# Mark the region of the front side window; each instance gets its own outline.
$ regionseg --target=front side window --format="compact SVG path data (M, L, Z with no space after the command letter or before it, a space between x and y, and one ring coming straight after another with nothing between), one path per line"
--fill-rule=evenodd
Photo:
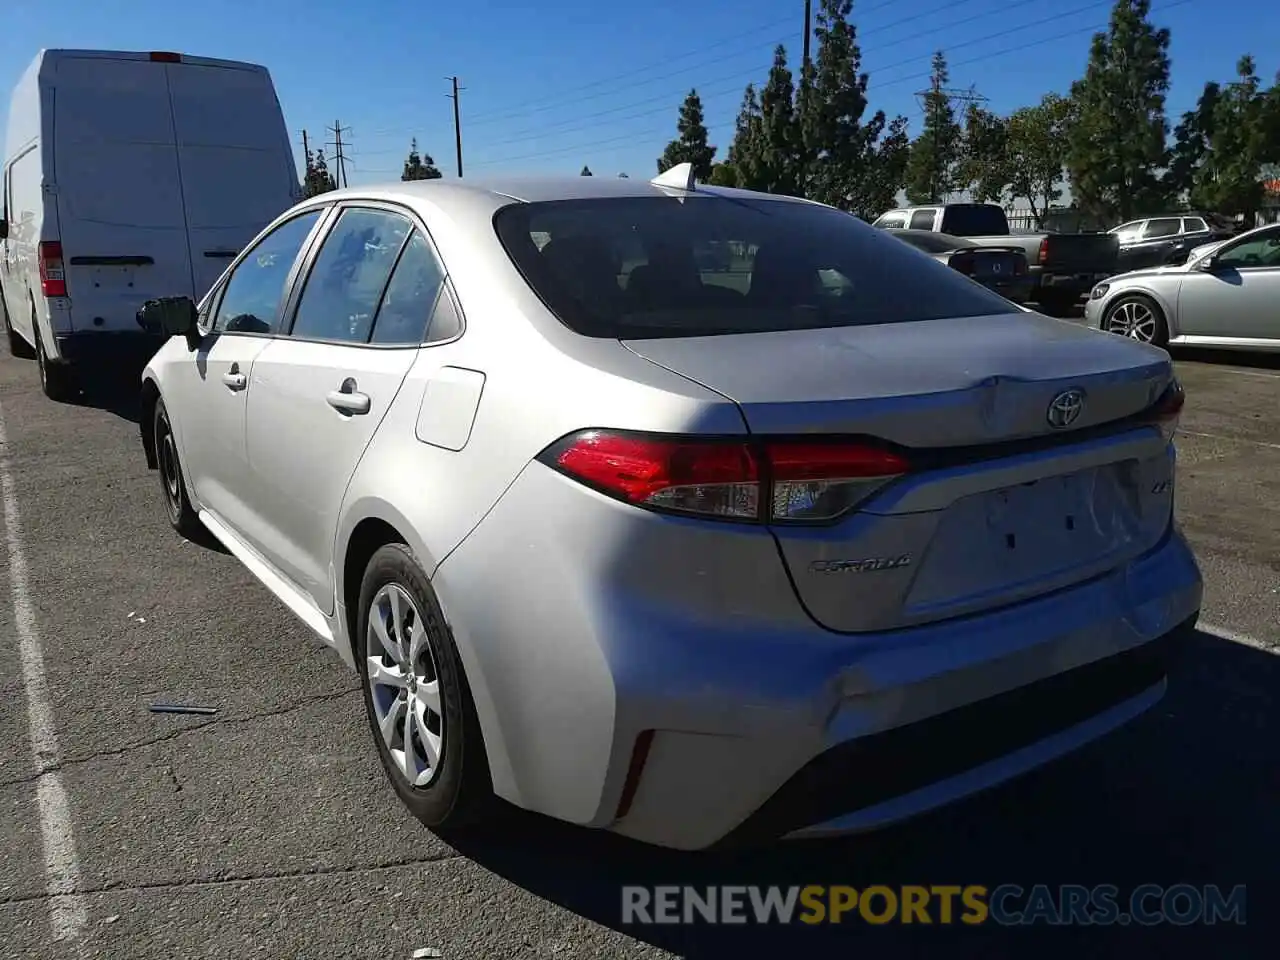
M1280 229L1262 232L1224 251L1216 258L1215 265L1220 268L1239 269L1280 266Z
M226 282L212 328L216 332L268 333L273 328L285 293L285 285L298 254L323 212L314 210L288 220L262 239L233 270Z
M832 208L793 202L704 196L686 199L655 197L613 198L513 204L499 210L493 223L503 246L534 291L562 322L583 335L614 338L679 337L851 326L1020 313L1009 301L976 285L946 266L920 257L897 238Z
M407 218L384 210L350 208L344 210L322 243L306 280L290 333L294 337L366 344L374 325L374 319L389 278L412 227Z

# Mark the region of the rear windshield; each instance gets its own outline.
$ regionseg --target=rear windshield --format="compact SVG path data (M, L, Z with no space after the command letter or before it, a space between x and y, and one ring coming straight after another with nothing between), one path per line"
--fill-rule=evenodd
M684 337L892 323L1019 312L1010 302L853 217L827 207L783 201L704 197L685 199L651 197L578 200L509 205L495 214L495 229L508 254L542 301L569 327L582 335L615 338Z
M1009 233L1008 221L1002 209L998 206L984 204L980 205L952 205L945 209L940 231L956 236L973 236L1004 235Z

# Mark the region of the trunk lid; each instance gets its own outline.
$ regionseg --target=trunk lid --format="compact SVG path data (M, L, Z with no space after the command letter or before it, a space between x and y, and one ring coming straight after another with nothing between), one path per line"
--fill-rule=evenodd
M918 452L919 468L880 489L853 512L828 525L772 526L800 600L819 624L840 632L883 630L977 612L1056 589L1105 572L1154 546L1168 526L1172 502L1172 459L1158 430L1142 429L1111 435L1079 431L1131 416L1154 403L1172 380L1171 363L1162 350L1037 315L1019 314L765 334L624 341L633 352L735 400L753 434L871 436ZM1076 420L1063 428L1050 425L1048 411L1053 399L1074 388L1085 396Z

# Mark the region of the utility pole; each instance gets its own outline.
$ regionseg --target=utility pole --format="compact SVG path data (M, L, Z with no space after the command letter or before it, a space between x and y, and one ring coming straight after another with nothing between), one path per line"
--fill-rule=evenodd
M309 168L311 163L311 155L309 147L308 133L304 128L302 131L302 142L304 149L304 166Z
M330 144L334 149L334 155L336 166L335 184L339 187L345 187L349 185L346 173L346 163L347 159L344 150L343 132L350 134L350 128L341 126L340 121L336 120L334 126L326 129L334 135L334 140ZM346 144L346 147L350 145L349 139Z
M444 78L452 82L452 94L446 94L453 102L457 172L459 178L463 177L462 146L460 119L459 91L466 88L459 86L458 76Z
M938 130L943 119L943 109L949 102L963 105L961 115L965 114L969 105L988 103L988 98L978 93L975 85L965 89L943 87L935 76L929 89L915 92L923 113L932 114L933 129ZM933 182L934 202L945 202L946 197L942 196L942 185L945 173L943 152L940 144L935 144L935 157L936 163Z
M804 7L804 23L802 67L807 70L810 63L811 23L811 0L805 0Z

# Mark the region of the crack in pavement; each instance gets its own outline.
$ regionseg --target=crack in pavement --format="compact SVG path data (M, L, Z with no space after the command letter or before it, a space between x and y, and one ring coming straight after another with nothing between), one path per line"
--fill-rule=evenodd
M335 701L361 690L357 686L325 694L313 696L273 710L238 717L218 718L191 724L148 739L82 755L63 758L60 762L44 764L39 772L22 777L0 781L0 789L35 782L47 773L102 759L121 756L134 751L180 738L192 733L216 726L248 723L285 715L321 703Z
M79 895L142 892L188 888L214 888L234 884L246 884L318 877L343 876L378 873L420 865L429 865L466 859L465 855L455 852L428 857L418 857L365 866L337 866L288 871L231 875L224 877L125 884L112 882L84 887L75 892ZM43 893L0 897L0 907L18 906L45 901L50 895Z

